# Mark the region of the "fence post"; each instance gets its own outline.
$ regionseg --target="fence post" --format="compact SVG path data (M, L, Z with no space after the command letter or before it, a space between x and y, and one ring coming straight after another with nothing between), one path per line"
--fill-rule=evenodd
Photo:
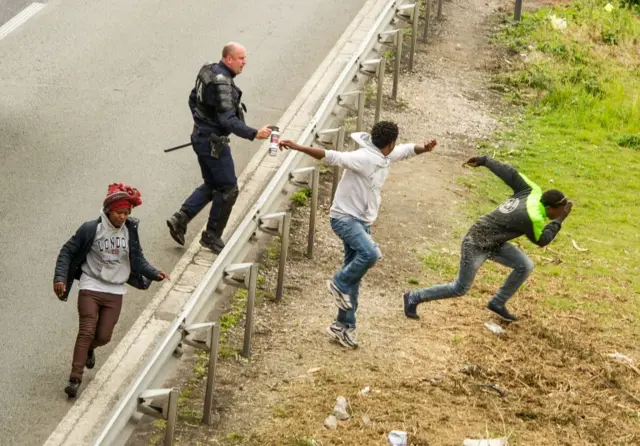
M521 19L522 8L523 4L523 0L516 0L515 4L514 19L515 21L519 22Z
M431 9L431 1L433 0L425 0L425 15L424 20L425 22L424 27L423 38L423 42L427 42L428 38L429 25L430 21Z

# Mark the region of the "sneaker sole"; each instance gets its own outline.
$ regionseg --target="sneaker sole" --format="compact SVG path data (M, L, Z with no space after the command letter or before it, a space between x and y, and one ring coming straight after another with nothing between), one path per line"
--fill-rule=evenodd
M180 237L173 227L169 221L166 222L170 232L170 234L174 241L182 246L184 246L185 241L184 240L184 239Z
M336 306L341 309L347 311L353 308L350 301L348 302L337 289L334 288L332 281L328 280L326 283L328 289L333 297L335 301Z

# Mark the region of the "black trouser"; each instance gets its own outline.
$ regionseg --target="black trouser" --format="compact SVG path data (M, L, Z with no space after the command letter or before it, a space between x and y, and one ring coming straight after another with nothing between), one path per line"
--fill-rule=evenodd
M213 202L210 211L207 230L221 236L228 221L232 208L235 203L238 193L237 181L234 164L229 145L225 145L218 158L211 157L208 137L196 132L191 138L194 150L197 155L204 183L196 189L187 199L182 206L181 210L191 219L195 217L209 202Z

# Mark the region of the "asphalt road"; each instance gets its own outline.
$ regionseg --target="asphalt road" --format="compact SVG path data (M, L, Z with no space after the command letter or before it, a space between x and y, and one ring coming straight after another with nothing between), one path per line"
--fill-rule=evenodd
M82 222L97 217L109 182L123 181L140 188L145 204L133 212L141 221L141 238L148 260L169 272L185 250L170 240L165 221L200 182L196 159L190 147L165 155L162 149L188 141L192 122L186 100L202 62L219 59L221 45L233 39L248 47L248 64L236 83L244 90L248 123L255 127L276 122L363 4L364 0L125 0L52 0L39 13L0 42L0 436L2 445L41 445L71 405L63 391L70 369L70 359L77 329L76 289L66 304L58 301L51 289L55 259L61 246ZM97 368L85 374L86 384L156 291L157 285L144 293L129 288L112 344L97 351ZM232 145L238 175L260 144L241 141L236 136ZM0 26L29 3L13 0L0 1ZM190 243L206 217L206 212L195 221L188 234Z

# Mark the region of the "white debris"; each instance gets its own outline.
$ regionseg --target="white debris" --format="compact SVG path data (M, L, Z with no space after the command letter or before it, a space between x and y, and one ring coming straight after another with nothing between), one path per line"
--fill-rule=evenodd
M485 327L495 334L500 335L506 332L505 331L500 325L499 325L493 322L485 322Z
M388 434L388 441L390 446L407 446L407 433L403 431L399 431L396 430L392 431Z
M614 7L611 3L607 3L604 8L606 12L610 12L609 13L613 11Z
M371 387L367 386L363 388L359 393L364 396L365 395L369 393L370 392L370 388Z
M632 358L629 357L618 352L614 352L616 353L608 354L607 356L612 358L626 362L629 364L633 364L633 362Z
M559 30L563 30L567 28L567 24L566 19L562 18L558 18L557 16L551 14L550 18L551 24L554 29Z
M463 445L464 446L507 446L507 437L501 437L503 438L487 439L465 439Z

